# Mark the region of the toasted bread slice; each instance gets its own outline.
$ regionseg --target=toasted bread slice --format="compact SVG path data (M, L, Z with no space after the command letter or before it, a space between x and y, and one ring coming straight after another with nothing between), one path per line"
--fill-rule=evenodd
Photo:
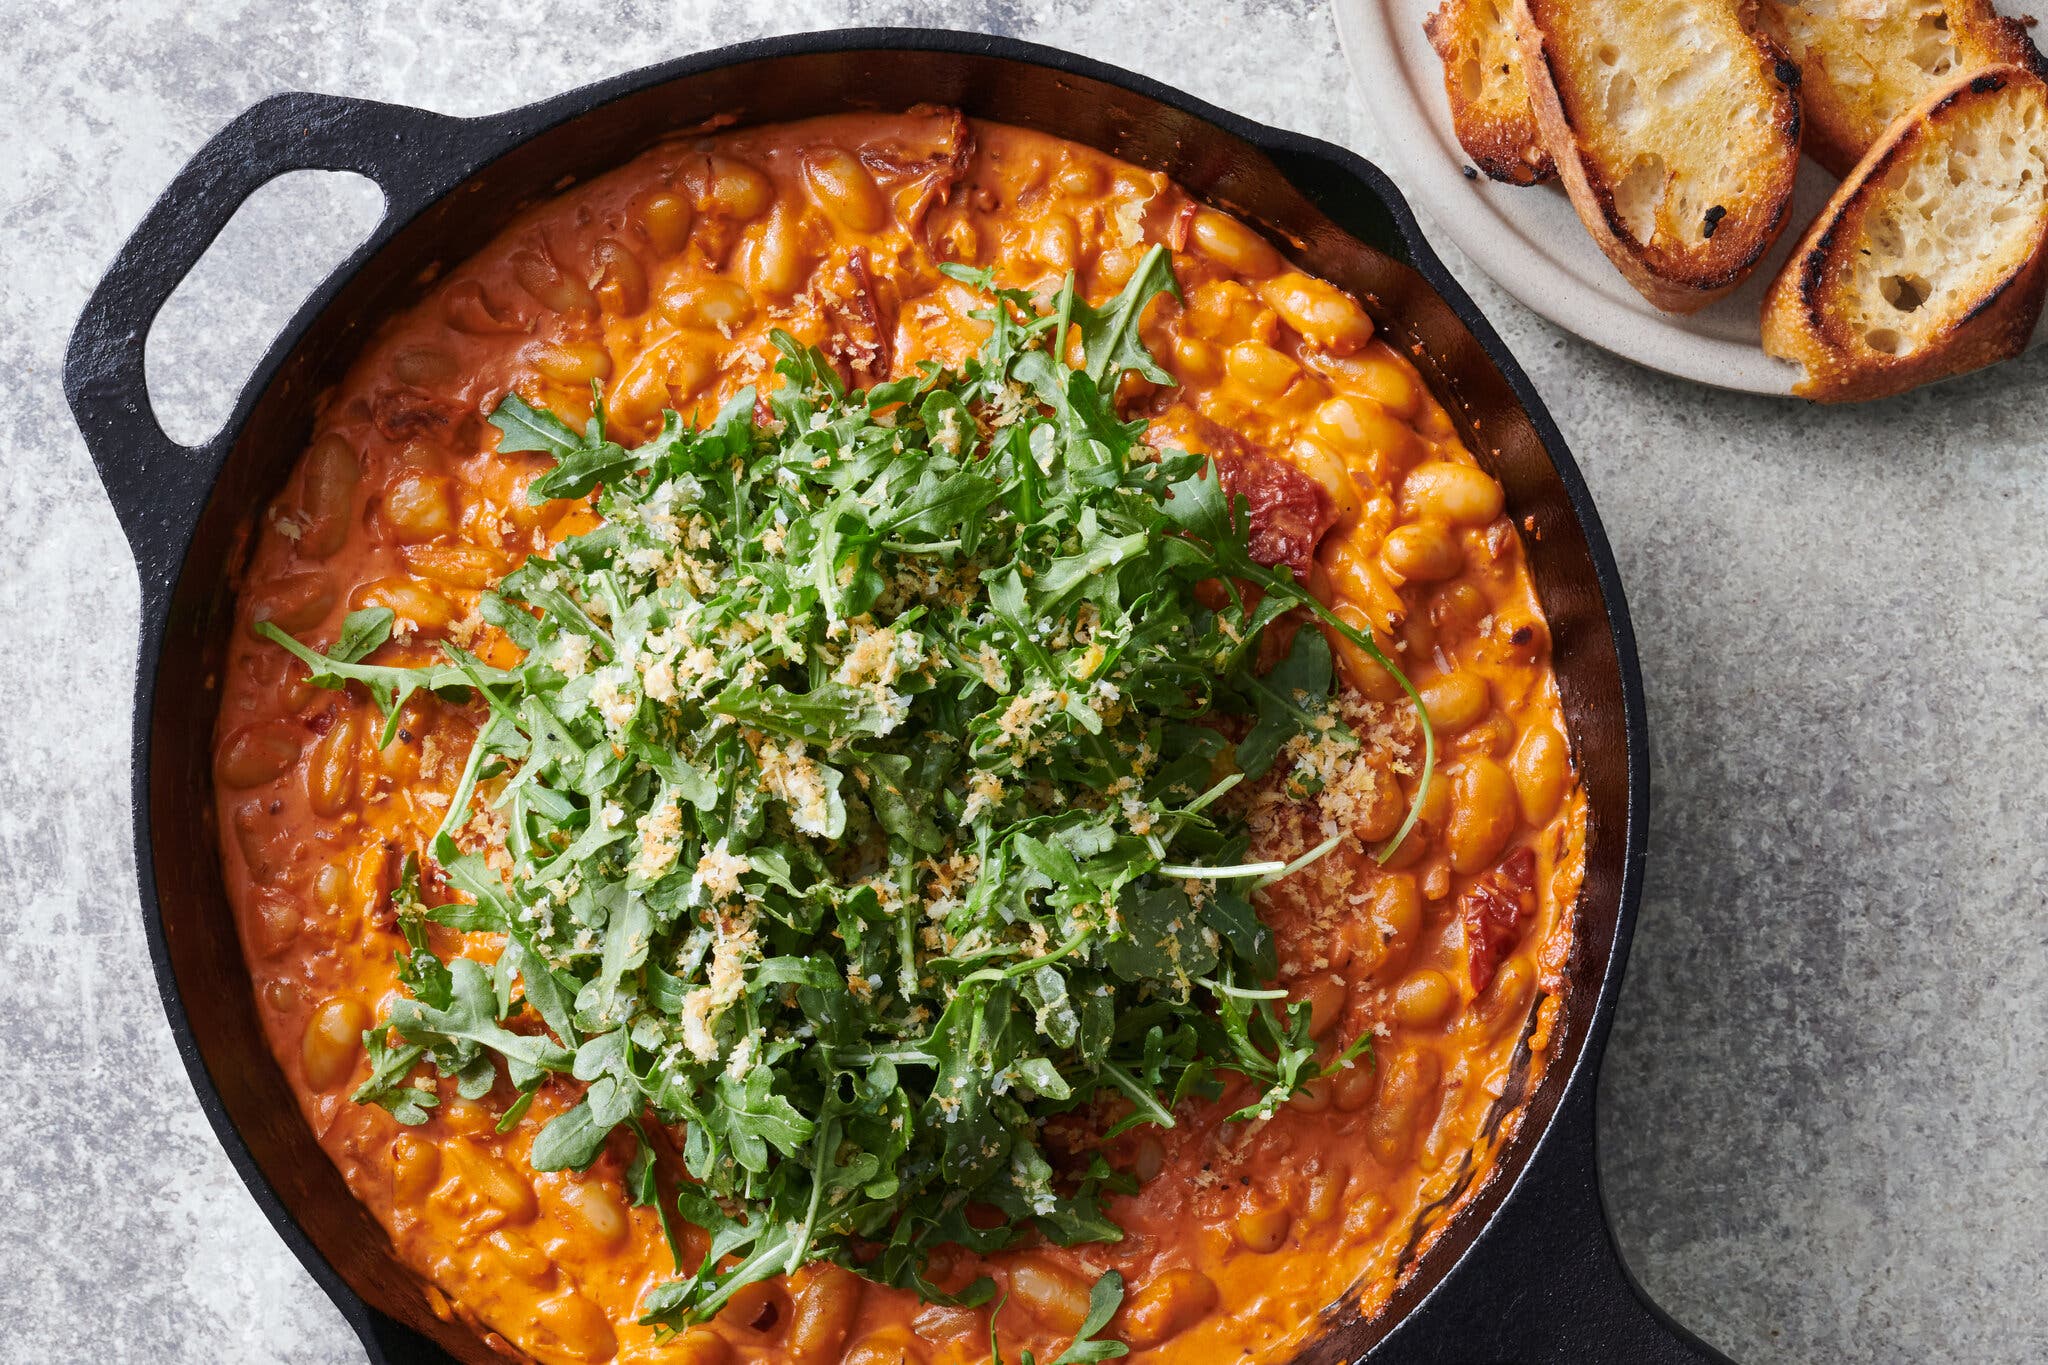
M2048 233L2048 85L2024 66L2005 65L1962 76L1902 115L1837 190L1769 291L1762 318L1765 350L1805 366L1798 393L1827 402L1877 398L2013 356L2024 348L2042 310Z
M1998 15L1989 0L1763 0L1760 16L1764 26L1799 65L1803 79L1801 94L1806 121L1805 144L1808 154L1838 176L1845 176L1899 115L1957 77L1991 66L2013 64L2048 77L2048 69L2021 21Z
M1495 180L1527 186L1550 179L1556 172L1549 152L1544 148L1523 76L1513 20L1513 0L1445 0L1425 19L1425 33L1442 61L1446 90L1458 139L1476 167Z
M1738 286L1768 250L1785 225L1797 168L1801 121L1796 68L1772 41L1748 27L1753 9L1738 0L1639 0L1627 5L1583 3L1579 0L1517 0L1517 26L1526 82L1543 136L1579 215L1603 251L1646 298L1667 311L1692 312Z

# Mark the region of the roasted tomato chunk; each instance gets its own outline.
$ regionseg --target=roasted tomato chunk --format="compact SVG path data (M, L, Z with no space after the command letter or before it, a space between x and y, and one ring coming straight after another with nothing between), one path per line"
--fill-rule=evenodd
M1534 851L1525 845L1512 851L1496 868L1482 875L1460 898L1459 909L1467 944L1469 978L1475 994L1485 992L1503 959L1519 942L1536 908Z
M1318 482L1287 464L1260 451L1241 434L1188 409L1176 409L1154 418L1146 437L1153 445L1207 454L1214 460L1223 487L1235 506L1242 499L1248 510L1249 549L1254 560L1269 566L1288 565L1298 577L1306 577L1318 544L1336 520L1331 498Z
M1216 461L1224 489L1234 502L1242 497L1249 506L1249 550L1256 561L1271 566L1286 564L1299 576L1306 576L1318 544L1335 520L1331 502L1321 485L1290 466L1260 454L1250 453L1238 456L1217 456Z

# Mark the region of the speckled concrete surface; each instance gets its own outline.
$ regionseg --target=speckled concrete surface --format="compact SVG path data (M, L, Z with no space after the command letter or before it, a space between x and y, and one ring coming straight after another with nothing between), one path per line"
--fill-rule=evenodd
M1655 849L1634 961L1604 1085L1604 1176L1622 1242L1642 1281L1677 1316L1744 1362L2036 1362L2048 1357L2048 1182L2040 1154L2048 1009L2048 811L2038 739L2048 728L2048 440L2039 400L2048 354L1876 409L1831 413L1718 394L1653 377L1551 330L1465 272L1576 448L1612 535L1637 614L1654 727ZM93 279L178 165L234 113L275 90L306 87L481 114L660 58L763 32L886 22L971 26L1032 37L1126 64L1247 114L1374 151L1378 134L1316 0L1175 7L1135 0L779 4L768 23L704 2L528 5L504 0L371 0L349 5L9 0L0 21L15 78L0 89L0 373L0 538L15 546L0 581L0 995L0 1358L12 1361L358 1362L361 1350L264 1223L215 1146L175 1059L147 968L126 834L126 744L137 592L127 553L57 388L62 343ZM165 320L151 368L171 428L204 435L298 294L376 214L377 196L358 182L316 179L276 185L244 216Z

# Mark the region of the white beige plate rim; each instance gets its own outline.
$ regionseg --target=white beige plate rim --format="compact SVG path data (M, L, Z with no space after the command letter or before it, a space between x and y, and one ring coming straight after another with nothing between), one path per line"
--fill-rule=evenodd
M1383 132L1384 168L1438 230L1511 296L1554 324L1623 358L1661 372L1719 388L1789 397L1799 368L1766 355L1760 347L1760 314L1764 293L1806 226L1831 194L1835 179L1810 161L1802 163L1789 225L1768 258L1739 290L1697 313L1685 317L1656 310L1626 282L1588 236L1562 190L1555 183L1526 189L1463 175L1469 162L1452 129L1438 60L1421 27L1438 0L1333 0L1340 37L1366 107ZM1998 0L2001 12L2019 13L2020 5ZM2037 345L2048 335L2046 322L2032 338Z

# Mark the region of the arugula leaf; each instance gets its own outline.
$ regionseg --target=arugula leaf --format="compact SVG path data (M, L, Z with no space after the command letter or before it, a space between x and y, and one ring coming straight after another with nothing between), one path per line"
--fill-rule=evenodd
M505 452L538 451L555 456L557 466L528 485L528 501L536 504L556 498L571 498L586 495L596 484L631 471L634 459L620 445L603 439L601 418L595 421L589 434L580 436L550 412L530 406L517 393L507 392L487 420L501 432L498 449Z
M323 654L298 642L268 620L255 622L254 632L287 650L307 665L313 685L339 690L352 682L362 685L377 703L387 722L379 746L388 745L396 733L400 710L415 692L424 690L464 699L478 682L488 685L511 682L515 676L500 670L446 664L418 668L362 665L340 654ZM352 636L345 621L343 637L336 648L343 653L358 650L371 631L359 625ZM360 612L347 619L355 622Z
M540 451L564 460L583 448L584 439L548 411L534 408L513 392L506 392L488 419L500 432L499 450L507 452Z
M1253 681L1258 713L1257 725L1236 745L1236 765L1247 778L1257 779L1269 771L1284 745L1295 736L1315 730L1319 720L1328 725L1327 703L1333 679L1333 663L1328 644L1319 630L1296 630L1288 655L1266 675Z
M1071 1344L1051 1365L1080 1365L1121 1357L1129 1353L1129 1346L1121 1341L1096 1339L1097 1335L1106 1327L1123 1301L1125 1287L1121 1274L1112 1269L1100 1277L1091 1289L1088 1312Z
M383 607L374 607L351 612L344 620L335 644L329 652L329 658L340 663L355 663L389 640L394 620L393 610Z
M593 1117L591 1103L586 1099L549 1121L536 1136L530 1151L530 1165L536 1172L570 1169L583 1170L601 1153L612 1126L601 1124Z
M371 1029L364 1032L363 1042L371 1064L371 1073L350 1097L357 1103L374 1102L385 1108L400 1123L410 1125L424 1124L431 1116L430 1110L439 1103L435 1091L416 1088L406 1080L427 1051L418 1044L390 1045L384 1029Z
M522 1087L547 1072L569 1071L574 1057L546 1036L514 1033L502 1026L495 993L484 968L469 958L455 958L450 964L451 1000L447 1006L438 1008L415 998L402 998L393 1005L389 1026L407 1040L463 1058L474 1058L485 1047L505 1060L513 1085Z
M1118 903L1123 933L1105 949L1105 963L1112 972L1132 982L1173 982L1206 975L1217 963L1217 950L1211 947L1185 890L1176 885L1127 885Z
M1129 1353L1131 1347L1121 1341L1096 1337L1105 1328L1121 1304L1125 1293L1125 1286L1120 1272L1111 1270L1104 1273L1091 1288L1088 1310L1073 1339L1062 1353L1051 1361L1049 1365L1083 1365L1123 1357ZM991 1365L1003 1365L1004 1361L992 1315L990 1326ZM1034 1353L1028 1349L1021 1351L1018 1365L1037 1365Z
M446 1009L453 1001L453 980L446 963L432 951L425 924L429 913L420 898L418 854L407 853L402 863L400 882L392 897L393 909L401 932L407 943L408 952L399 956L399 983L416 999L436 1008Z
M1151 382L1171 386L1178 381L1155 360L1139 335L1139 324L1148 303L1162 291L1178 299L1181 295L1171 267L1171 256L1163 246L1155 244L1149 248L1123 289L1099 309L1077 298L1072 301L1072 319L1080 331L1087 374L1105 394L1114 389L1115 382L1125 370L1135 372Z
M1397 682L1414 707L1424 746L1424 759L1415 794L1403 823L1375 855L1382 864L1391 858L1417 823L1434 777L1436 754L1434 731L1421 695L1402 670L1390 660L1372 637L1344 620L1297 582L1291 572L1277 572L1251 559L1238 512L1224 492L1219 471L1212 464L1193 477L1172 485L1164 514L1207 550L1218 577L1244 580L1261 588L1275 601L1292 601L1309 610L1324 627L1335 631L1368 655Z

